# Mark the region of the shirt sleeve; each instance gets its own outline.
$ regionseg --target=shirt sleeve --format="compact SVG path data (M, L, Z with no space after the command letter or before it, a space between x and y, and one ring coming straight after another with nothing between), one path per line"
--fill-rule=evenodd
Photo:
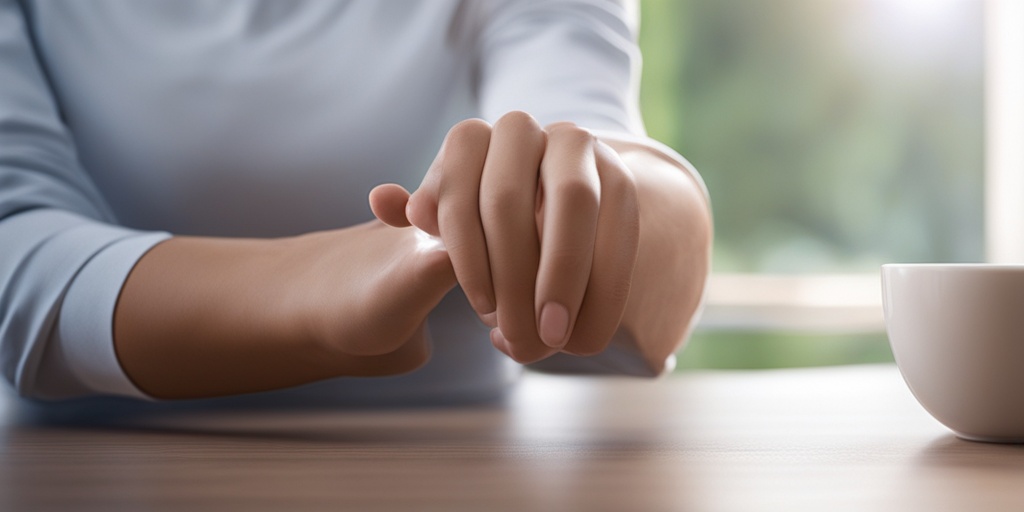
M638 12L635 2L628 0L527 0L502 3L493 9L480 34L480 72L479 99L482 116L491 123L509 111L520 110L530 113L543 125L560 121L571 121L588 129L645 134L639 111L639 84L641 57L637 44Z
M483 117L492 123L512 109L530 113L543 125L560 121L571 121L602 136L644 144L675 163L703 188L703 181L684 158L666 146L647 138L639 112L639 84L641 57L637 43L638 9L635 2L628 0L529 0L503 3L491 13L481 32L479 101ZM604 352L588 358L558 354L530 366L537 370L561 373L610 374L653 377L658 374L644 359L627 333L619 331ZM675 356L669 356L660 372L669 372L675 367Z
M146 397L130 382L117 361L112 338L112 315L123 282L138 259L154 245L169 236L165 233L142 232L118 226L111 210L80 165L72 136L64 124L34 48L21 4L13 0L0 0L0 227L0 371L21 396L40 399L57 399L100 394Z

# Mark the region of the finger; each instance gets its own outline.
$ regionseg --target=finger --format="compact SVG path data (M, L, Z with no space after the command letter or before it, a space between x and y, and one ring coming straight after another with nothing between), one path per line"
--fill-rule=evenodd
M410 196L405 207L405 216L410 223L420 229L434 236L440 236L437 217L437 211L441 171L441 163L445 150L447 139L441 148L429 167L417 189Z
M384 223L394 227L407 227L411 225L406 215L406 206L411 194L398 184L389 183L380 185L371 190L369 197L370 208L375 216Z
M504 337L498 328L493 328L489 334L492 345L498 350L507 356L513 358L512 352L510 351L508 341Z
M435 168L437 173L437 218L439 233L450 255L458 280L472 307L482 318L496 309L488 250L480 214L480 191L481 177L487 156L491 135L491 127L486 122L476 119L461 122L450 130Z
M598 216L594 256L588 286L571 336L563 351L572 354L584 356L597 354L603 351L619 327L629 294L632 275L636 260L639 241L639 209L635 182L631 172L612 149L598 141L595 145L595 163L601 182L600 210Z
M595 163L594 137L588 132L571 124L560 124L548 130L546 151L540 166L540 180L544 213L542 223L539 269L536 280L535 306L538 332L542 341L549 347L559 349L564 346L571 332L586 291L591 272L598 219L601 186Z
M497 327L497 314L495 310L491 312L480 316L481 321L484 325L493 329Z
M495 328L490 331L490 337L492 345L501 352L514 360L523 364L529 364L538 361L556 353L558 351L545 347L539 348L522 344L513 344L507 340L499 328Z
M545 135L534 119L523 112L512 112L502 117L494 126L481 182L480 199L481 216L486 240L496 301L498 327L508 342L513 359L525 363L538 360L552 353L551 349L542 343L537 333L534 303L536 276L539 263L539 241L535 219L536 195L539 167L545 145Z
M472 307L482 319L496 309L487 248L479 213L479 197L480 177L486 157L491 128L486 122L478 119L470 119L456 124L449 132L419 187L408 200L405 213L410 223L426 232L443 239L451 257L457 278Z

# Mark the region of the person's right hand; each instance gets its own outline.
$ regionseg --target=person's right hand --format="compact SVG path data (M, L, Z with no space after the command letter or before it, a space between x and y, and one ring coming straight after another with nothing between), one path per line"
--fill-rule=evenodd
M425 319L457 282L450 259L440 240L414 228L393 228L376 220L341 230L304 235L293 242L304 245L293 267L295 274L288 286L295 292L296 316L306 316L305 324L312 327L312 336L345 361L345 375L378 375L399 373L413 369L423 363L430 353L425 334Z
M117 356L126 373L141 390L156 398L195 398L276 389L339 376L391 375L411 371L424 363L430 354L424 328L426 316L457 283L449 256L439 242L414 228L397 229L375 221L348 228L274 240L191 237L176 237L155 246L136 265L125 284L115 312L114 333Z

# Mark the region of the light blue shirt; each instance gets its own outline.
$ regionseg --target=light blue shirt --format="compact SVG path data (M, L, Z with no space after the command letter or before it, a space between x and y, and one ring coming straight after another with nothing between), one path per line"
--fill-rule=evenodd
M229 236L278 236L346 226L372 219L365 197L373 186L390 181L415 189L448 128L460 119L479 117L492 121L514 108L530 112L543 124L568 119L588 128L643 135L636 102L639 66L635 7L611 1L295 1L0 0L0 364L4 376L22 396L44 399L112 395L146 398L122 372L112 346L112 317L121 286L136 261L155 244L174 234ZM516 370L487 342L487 331L456 290L428 321L435 349L431 363L411 375L382 379L345 379L317 385L322 391L356 396L491 393L504 387ZM642 373L634 361L594 365L626 373Z

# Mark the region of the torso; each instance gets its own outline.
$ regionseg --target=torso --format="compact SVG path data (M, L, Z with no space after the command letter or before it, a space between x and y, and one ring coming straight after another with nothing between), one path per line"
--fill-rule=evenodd
M424 3L365 1L329 2L229 1L225 2L112 0L101 2L34 2L30 9L33 35L64 119L70 128L83 165L124 226L179 234L229 236L279 236L342 227L373 219L366 202L369 189L378 184L391 181L415 189L450 125L477 114L473 96L474 60L471 23L457 0L434 0ZM360 399L494 394L517 372L488 343L487 332L457 290L429 320L436 347L431 364L413 375L379 380L314 385L330 396Z
M184 234L273 236L340 227L371 219L365 196L374 185L392 180L413 188L426 169L447 128L460 119L476 115L471 100L473 47L459 31L459 2L443 0L422 3L362 1L334 2L181 1L159 2L125 0L100 2L35 2L31 11L36 42L67 124L71 127L82 163L125 226Z

